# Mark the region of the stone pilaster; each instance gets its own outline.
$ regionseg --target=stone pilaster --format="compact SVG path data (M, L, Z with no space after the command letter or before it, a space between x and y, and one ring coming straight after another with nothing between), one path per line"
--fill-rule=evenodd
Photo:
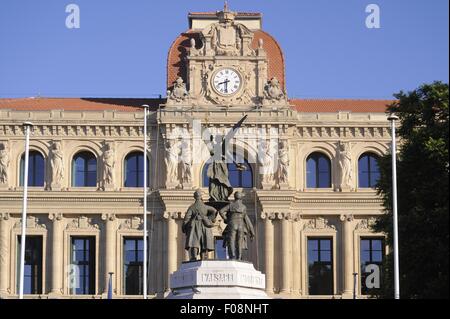
M116 249L116 243L115 239L116 233L116 215L111 213L111 214L102 214L102 220L104 220L106 225L105 230L106 230L105 237L106 237L105 244L105 265L104 272L105 270L104 277L104 293L108 293L108 287L109 277L110 277L109 273L112 272L117 276L115 271ZM113 294L115 290L114 285L114 280L113 283Z
M8 286L8 278L9 280L8 271L8 265L9 247L8 243L9 225L9 220L10 216L9 213L0 213L0 296L7 294Z
M163 216L167 221L167 282L170 283L170 275L177 270L177 240L178 242L177 233L177 225L176 220L178 213L165 212Z
M281 219L282 253L282 279L281 288L280 292L287 294L291 293L291 251L290 246L291 248L291 217L289 213L280 213L277 218Z
M55 295L59 295L63 294L63 234L64 229L63 220L63 214L59 213L55 214L49 214L48 218L53 222L52 229L52 247L51 254L52 258L51 269L51 289L50 294Z
M353 219L353 215L341 215L340 218L342 225L343 253L343 285L342 298L352 298L353 294L353 271L354 273L353 264Z
M266 280L266 289L267 293L273 294L274 290L274 228L273 223L274 215L269 213L262 213L261 217L264 221L264 260Z
M293 285L292 283L292 293L302 295L301 282L301 262L299 258L301 254L300 241L300 229L301 217L300 213L293 213L292 216L292 236L291 241L292 243L291 262L292 269L291 269Z

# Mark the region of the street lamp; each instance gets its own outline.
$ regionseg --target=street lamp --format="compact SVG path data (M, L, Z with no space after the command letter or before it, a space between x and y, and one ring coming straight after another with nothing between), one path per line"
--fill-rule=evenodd
M148 111L149 105L145 104L141 106L144 108L144 142L143 175L144 173L143 180L143 187L144 191L143 198L143 229L144 227L143 236L143 298L147 300L147 258L148 260L147 251L147 232L148 234L147 227L147 147L148 149L147 140L147 123Z
M21 241L20 262L19 285L19 299L23 299L24 281L24 268L25 258L26 236L26 220L27 210L28 176L29 150L29 139L30 131L33 125L32 123L27 121L23 123L25 131L25 160L24 164L23 197L22 222L21 229Z
M396 126L396 121L399 119L396 115L392 114L387 118L391 123L391 134L392 140L391 145L392 167L392 187L393 209L393 230L394 252L394 295L395 299L400 299L400 293L399 270L399 258L398 235L398 219L397 196L397 183L396 160L396 136L395 132Z

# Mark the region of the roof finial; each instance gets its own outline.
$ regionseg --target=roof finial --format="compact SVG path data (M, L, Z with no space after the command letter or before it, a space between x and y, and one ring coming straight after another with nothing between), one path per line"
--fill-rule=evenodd
M228 1L226 0L224 2L224 12L229 12Z

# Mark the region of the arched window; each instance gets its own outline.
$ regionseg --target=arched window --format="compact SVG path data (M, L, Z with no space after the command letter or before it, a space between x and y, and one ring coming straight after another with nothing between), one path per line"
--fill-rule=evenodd
M40 152L34 151L29 151L28 174L28 186L35 187L39 187L44 186L45 163L44 158ZM25 155L24 153L21 158L20 165L20 186L23 186L24 182Z
M245 170L239 170L235 163L229 163L227 164L229 176L230 185L234 188L253 188L253 175L252 168L246 159L243 164L248 168ZM207 175L208 168L210 164L208 163L204 166L202 175L203 177L203 187L209 187L209 179Z
M74 156L72 163L72 187L95 187L97 180L97 160L93 153L87 152L80 152Z
M316 152L308 156L307 161L307 173L306 171L307 179L307 188L331 188L331 163L328 157L321 153Z
M378 163L378 156L372 153L363 153L359 159L358 164L358 184L360 188L374 188L379 180L380 175Z
M143 160L144 156L143 152L132 152L126 156L125 161L125 166L124 187L143 187L144 183L143 178L144 164ZM147 187L149 184L149 162L147 157Z

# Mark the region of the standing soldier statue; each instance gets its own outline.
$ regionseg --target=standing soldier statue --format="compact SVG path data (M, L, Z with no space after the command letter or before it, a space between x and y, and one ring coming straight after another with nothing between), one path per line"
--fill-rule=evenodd
M185 249L189 251L190 261L194 261L197 260L197 256L200 254L201 259L207 259L207 253L214 250L214 239L211 228L213 227L217 212L213 207L205 205L202 200L202 194L200 189L194 192L195 203L190 206L185 216L182 226L182 230L186 235L186 240Z
M224 243L224 247L228 247L228 254L230 259L241 260L243 251L248 249L248 240L247 236L249 236L252 241L255 235L253 226L246 212L246 206L242 203L243 194L239 192L234 193L235 201L226 206L219 211L219 213L227 225L223 233Z

